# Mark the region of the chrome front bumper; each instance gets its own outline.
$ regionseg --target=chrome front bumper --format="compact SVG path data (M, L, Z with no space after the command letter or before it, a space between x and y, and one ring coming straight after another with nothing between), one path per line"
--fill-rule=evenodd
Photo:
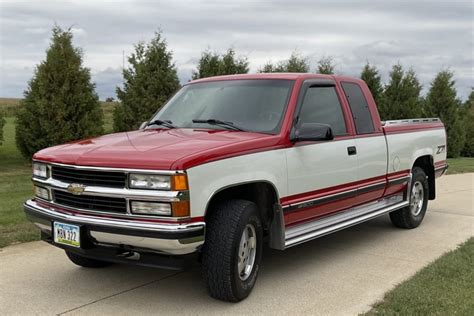
M130 219L107 218L89 215L71 213L60 210L54 207L46 207L39 205L35 200L27 200L24 205L24 210L29 220L33 222L46 235L51 236L52 232L52 221L58 221L78 225L85 228L91 238L91 242L96 245L100 245L143 249L171 255L178 255L189 254L197 251L204 242L205 222L181 223L175 223L167 224L141 221Z

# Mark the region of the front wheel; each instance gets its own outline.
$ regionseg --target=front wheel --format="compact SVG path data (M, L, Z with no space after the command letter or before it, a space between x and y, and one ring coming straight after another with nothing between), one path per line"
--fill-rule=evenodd
M204 281L211 296L224 301L236 302L246 298L252 290L256 281L261 261L263 230L257 207L255 203L245 200L232 200L220 204L213 210L207 221L205 243L202 250L202 269Z
M390 213L390 219L395 226L402 228L410 229L418 227L420 225L424 218L427 208L429 193L429 189L427 177L423 169L414 166L412 173L412 180L409 200L410 204L406 207Z

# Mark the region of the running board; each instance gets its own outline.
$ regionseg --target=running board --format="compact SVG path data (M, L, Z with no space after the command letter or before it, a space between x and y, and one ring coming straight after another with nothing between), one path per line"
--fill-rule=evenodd
M343 229L372 219L381 215L391 212L409 205L409 202L404 199L403 194L395 196L366 204L332 215L326 216L316 220L288 228L285 232L285 249L302 243Z

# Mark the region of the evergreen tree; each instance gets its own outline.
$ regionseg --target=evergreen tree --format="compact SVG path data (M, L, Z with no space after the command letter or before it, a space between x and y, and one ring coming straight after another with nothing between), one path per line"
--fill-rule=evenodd
M287 72L300 73L305 73L309 72L309 65L307 59L302 57L296 53L294 51L286 63L285 67L285 71Z
M465 143L462 151L462 155L468 157L474 157L474 90L471 90L471 92L463 107L463 124L465 128L465 132L466 136L465 139Z
M415 72L411 69L405 72L400 64L392 66L389 83L385 86L382 104L379 106L379 110L382 120L395 119L419 118L423 115L422 101L420 94L422 87L417 78Z
M360 77L366 83L369 88L378 107L381 107L382 102L383 87L381 81L381 77L378 70L375 66L372 66L367 62L362 71Z
M258 70L259 73L268 73L281 72L285 72L285 71L281 65L276 65L270 62L267 62L263 67Z
M202 54L197 67L197 70L193 71L192 80L214 76L223 75L239 74L248 73L249 69L249 63L246 57L241 57L237 58L235 55L235 50L230 47L225 54L221 55L217 53L212 52L208 51L204 51Z
M19 149L26 158L31 158L32 154L43 148L75 140L100 135L103 131L103 114L90 77L90 71L82 66L82 53L81 49L74 47L72 43L73 34L70 29L64 31L56 25L52 31L51 44L46 53L46 59L37 66L35 73L29 84L17 118L16 131L16 142Z
M329 56L326 56L322 58L318 61L317 70L317 72L320 74L334 74L335 66L333 57Z
M0 145L2 145L4 139L3 136L3 128L4 126L6 121L5 120L3 117L3 113L1 112L0 112Z
M426 106L427 113L431 116L440 118L444 124L446 128L448 143L448 157L458 157L464 145L465 133L460 115L460 108L461 102L457 98L457 93L455 87L455 82L453 79L453 72L446 70L444 70L439 72L431 83L431 86L426 98Z
M124 80L123 89L118 87L116 91L120 103L114 108L114 131L124 131L136 129L143 121L147 121L176 91L180 87L175 65L172 59L172 52L167 49L167 43L162 37L161 33L157 32L152 40L147 45L143 42L138 43L135 47L135 52L130 55L127 59L130 67L123 70L123 76Z
M266 63L263 67L258 70L259 73L287 72L304 73L309 72L309 65L307 60L295 52L293 52L288 60L284 61L280 61L279 63L275 64L270 62Z

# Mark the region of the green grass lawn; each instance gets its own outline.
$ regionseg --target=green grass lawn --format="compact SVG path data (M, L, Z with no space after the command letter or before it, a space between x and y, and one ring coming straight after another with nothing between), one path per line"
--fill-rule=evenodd
M23 159L16 147L14 135L14 118L8 116L4 129L4 141L0 148L0 248L13 243L35 240L39 238L39 232L33 225L26 220L22 207L22 203L28 198L32 196L31 169L30 165Z
M372 310L365 315L474 315L474 238L471 238L457 249L446 254L428 266L417 273L409 280L399 285L394 289L386 294L383 300L374 305Z
M466 173L473 173L474 171L474 157L469 158L465 157L460 158L448 159L448 164L449 166L447 174Z

